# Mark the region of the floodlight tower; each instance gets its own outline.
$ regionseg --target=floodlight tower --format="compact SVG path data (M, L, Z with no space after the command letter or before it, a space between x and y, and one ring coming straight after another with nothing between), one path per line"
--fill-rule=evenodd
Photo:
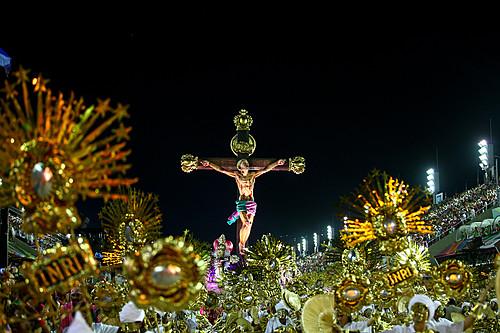
M497 171L496 170L494 160L493 144L489 143L484 139L478 143L479 148L478 149L479 158L480 162L479 165L485 174L485 184L495 180Z
M332 245L331 244L333 233L332 227L329 224L327 227L327 233L328 245Z
M314 253L317 253L318 252L318 248L319 238L317 233L313 233L313 237L314 249Z

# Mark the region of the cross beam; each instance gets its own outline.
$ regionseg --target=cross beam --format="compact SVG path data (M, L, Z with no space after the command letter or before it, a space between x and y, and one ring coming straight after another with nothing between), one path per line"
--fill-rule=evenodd
M204 160L210 161L229 171L235 171L237 170L236 166L239 159L235 158L214 157L204 158L200 158L190 154L186 154L181 157L181 169L187 173L197 170L213 170L212 168L203 166L199 161ZM304 172L305 168L305 161L303 157L297 156L288 159L286 163L283 165L275 167L272 171L291 171L297 174ZM249 166L249 171L256 171L264 168L269 164L276 161L278 159L268 158L248 158Z
M213 157L211 158L199 158L190 154L186 154L181 157L181 170L188 173L197 170L213 170L214 165L216 165L217 170L226 173L230 171L232 176L238 173L237 166L237 162L242 159L247 159L249 166L249 171L258 171L270 166L272 171L291 171L297 174L304 172L305 168L305 158L298 156L288 159L283 165L279 165L277 158L248 158L254 153L256 146L256 140L250 133L250 127L253 122L252 118L246 110L240 110L239 114L234 117L233 121L236 127L237 133L231 140L230 145L232 151L236 156L236 158ZM249 218L244 210L239 219L238 218L236 237L239 246L244 247L248 238L253 220L253 215ZM236 177L236 181L240 190L249 184L248 179L244 179L245 175ZM204 166L200 161L206 161L210 162L210 166ZM251 189L250 193L253 193L253 184L251 183ZM240 244L240 230L243 238ZM242 219L245 219L245 225L242 224ZM247 182L244 186L242 182Z
M218 158L202 158L214 163L222 167L227 170L233 171L237 171L236 165L239 159L231 158L222 158L216 157ZM255 171L260 170L264 168L269 164L276 161L276 159L270 158L250 158L246 160L248 160L249 164L249 171ZM289 171L289 161L283 165L275 167L272 171ZM205 167L200 164L197 168L197 170L214 170L209 167Z

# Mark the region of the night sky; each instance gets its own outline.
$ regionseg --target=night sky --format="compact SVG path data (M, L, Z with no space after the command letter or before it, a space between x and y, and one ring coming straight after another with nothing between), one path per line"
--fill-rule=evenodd
M351 192L374 167L417 185L425 185L425 170L435 166L437 146L442 191L449 195L477 185L478 165L477 142L483 138L489 139L490 118L492 122L494 144L500 137L500 49L497 34L455 35L432 33L419 35L342 37L334 35L320 43L276 45L251 42L233 47L229 42L175 38L167 34L117 31L92 35L42 39L28 36L11 40L0 46L13 58L15 66L20 64L49 78L51 87L83 96L89 104L99 98L110 97L114 103L130 104L131 143L133 167L129 175L139 177L138 189L158 194L164 219L164 233L177 235L187 228L202 240L211 241L223 233L234 241L235 227L226 225L226 219L233 210L237 189L233 179L215 172L199 171L187 174L180 170L180 155L188 153L203 157L233 157L228 145L235 131L232 119L239 109L247 108L254 120L251 132L258 143L254 157L286 158L298 155L306 157L306 172L300 175L284 172L271 172L257 179L254 193L258 206L250 243L269 231L291 242L294 237L324 232L327 224L339 226L336 208L340 197ZM95 225L102 200L89 200L78 205Z

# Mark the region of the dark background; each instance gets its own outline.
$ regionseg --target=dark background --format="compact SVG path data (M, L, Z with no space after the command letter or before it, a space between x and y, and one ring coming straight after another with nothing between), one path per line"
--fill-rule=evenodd
M33 39L29 35L4 40L2 48L10 54L15 66L20 64L48 77L52 87L84 96L88 104L99 98L111 97L114 103L122 102L130 105L131 145L132 176L139 176L139 189L158 194L164 216L164 234L178 234L188 228L200 239L211 241L223 233L234 240L235 227L226 225L226 218L233 210L238 191L233 180L216 172L200 171L187 174L180 170L180 156L188 152L198 156L232 156L228 144L235 131L232 119L240 108L248 109L254 121L251 131L257 142L257 149L253 157L285 158L300 155L306 157L306 173L299 175L283 172L268 173L257 180L255 191L258 211L250 241L255 241L261 234L270 232L292 242L294 237L307 236L311 239L313 232L324 233L328 223L339 228L336 207L339 197L352 191L373 167L384 170L414 185L425 185L425 170L436 165L436 147L439 152L439 167L442 189L448 196L476 185L479 173L477 143L481 138L489 139L491 118L494 144L500 136L500 50L497 33L455 35L443 33L407 34L403 36L333 36L319 42L262 44L254 41L235 47L228 41L216 41L214 37L197 40L152 32L118 31ZM99 200L89 200L79 204L82 213L90 218L92 225L98 225L97 214L103 203Z

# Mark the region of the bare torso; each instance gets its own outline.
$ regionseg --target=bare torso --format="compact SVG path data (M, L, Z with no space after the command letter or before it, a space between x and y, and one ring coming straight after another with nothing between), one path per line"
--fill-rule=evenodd
M244 176L240 173L236 173L236 178L235 176L236 181L239 191L240 195L239 199L242 200L248 200L253 201L253 192L255 181L255 174L253 173L249 173L245 176Z

